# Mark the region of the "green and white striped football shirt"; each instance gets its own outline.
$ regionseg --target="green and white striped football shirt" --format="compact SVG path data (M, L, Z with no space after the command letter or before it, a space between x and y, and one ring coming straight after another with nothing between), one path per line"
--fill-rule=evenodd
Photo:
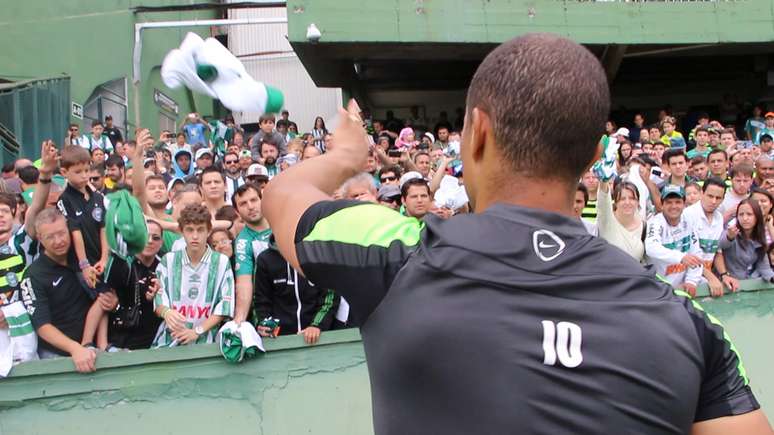
M160 288L154 299L154 309L162 305L177 310L186 318L187 327L191 329L202 324L211 315L233 317L234 278L229 259L208 247L199 264L194 267L191 263L186 250L170 252L163 257L156 270ZM175 341L163 322L160 326L152 347L170 346ZM198 338L197 343L214 343L219 328L215 327Z

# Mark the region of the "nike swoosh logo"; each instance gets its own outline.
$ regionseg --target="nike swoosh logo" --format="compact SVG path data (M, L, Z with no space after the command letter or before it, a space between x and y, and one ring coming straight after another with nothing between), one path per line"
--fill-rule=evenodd
M59 286L57 285L62 281L63 277L59 277L57 280L53 281L53 285L55 286Z
M548 244L544 243L546 242L540 241L538 245L539 248L544 249L554 248L558 246L556 245Z
M76 216L78 216L82 215L82 211L76 211Z

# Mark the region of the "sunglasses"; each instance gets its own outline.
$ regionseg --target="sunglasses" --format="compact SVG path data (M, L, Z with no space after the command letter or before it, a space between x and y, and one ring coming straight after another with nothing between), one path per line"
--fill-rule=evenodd
M91 177L89 178L91 182L95 182L99 181L101 177L99 176L95 176L97 177Z
M150 239L153 241L158 241L162 240L162 237L159 235L150 235Z
M385 176L387 177L382 177L380 178L381 182L388 182L397 180L397 177L395 176Z
M228 165L231 164L236 164L239 162L236 160L225 160L224 163Z
M392 197L385 197L381 199L382 202L395 203L397 203L400 198L400 196L396 196Z

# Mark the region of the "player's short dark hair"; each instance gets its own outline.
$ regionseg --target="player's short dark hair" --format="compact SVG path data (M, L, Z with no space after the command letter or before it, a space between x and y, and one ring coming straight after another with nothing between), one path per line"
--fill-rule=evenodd
M725 193L726 186L724 182L724 181L717 177L710 177L705 180L703 185L702 188L702 192L706 192L709 186L716 186L721 188Z
M124 169L125 167L125 163L123 159L124 158L119 155L115 154L111 154L107 159L105 163L106 168L107 167L111 167L115 166L119 168L120 169Z
M709 130L707 127L701 126L697 128L696 129L695 134L697 134L700 132L705 132L709 134Z
M178 219L178 224L181 232L186 225L197 225L204 224L209 231L212 227L211 216L209 210L204 205L198 204L190 204L182 210Z
M91 126L92 128L99 125L99 126L103 126L102 122L98 120L94 120L93 122L92 120Z
M705 164L707 160L706 159L704 156L698 155L694 157L693 157L690 162L691 166L697 165L700 164Z
M608 84L604 70L596 57L584 47L563 37L541 33L524 35L505 42L488 54L477 70L470 84L466 102L468 111L477 108L487 113L491 119L495 139L514 171L542 177L566 180L577 180L594 157L599 137L609 114L610 96Z
M662 162L663 162L669 165L670 161L673 157L681 157L687 162L687 156L682 148L670 148L664 152L662 158Z
M237 203L238 197L242 196L246 191L250 190L254 190L262 200L262 191L258 186L251 182L245 182L244 184L238 187L232 196L232 205L235 210L237 209Z
M281 119L277 121L275 126L278 130L281 127L289 128L289 122L283 119Z
M38 182L39 175L39 171L36 167L32 166L26 166L21 168L17 171L19 179L26 184L30 185L35 184Z

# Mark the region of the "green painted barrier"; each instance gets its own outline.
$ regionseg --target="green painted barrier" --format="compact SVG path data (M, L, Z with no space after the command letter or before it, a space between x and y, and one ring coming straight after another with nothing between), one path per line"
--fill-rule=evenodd
M370 391L362 344L356 329L323 333L318 345L306 346L298 335L264 341L267 353L239 364L226 363L216 345L193 345L160 350L147 350L99 355L95 374L76 374L69 358L32 362L15 367L9 378L0 380L0 435L108 434L112 435L199 434L344 434L359 435L372 433Z
M9 378L0 380L0 434L50 435L79 433L121 435L185 433L189 435L230 433L249 434L315 434L360 435L372 433L370 391L362 344L356 329L323 333L319 345L306 346L300 336L282 337L263 341L268 353L239 364L226 363L215 345L198 345L100 355L97 362L98 371L92 374L75 374L70 358L39 361L15 366ZM768 334L774 327L774 286L757 280L743 282L741 292L711 299L706 287L699 287L697 298L705 309L723 322L741 354L755 393L766 410L774 406L774 377L768 375L769 362L774 360L774 349L769 345Z

